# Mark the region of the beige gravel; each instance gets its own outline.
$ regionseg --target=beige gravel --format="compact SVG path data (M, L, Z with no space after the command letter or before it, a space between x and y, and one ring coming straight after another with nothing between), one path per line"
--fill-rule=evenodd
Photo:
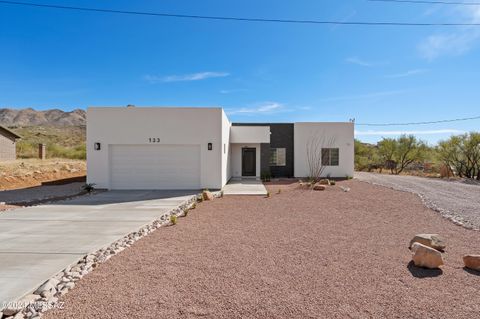
M111 259L80 281L73 290L60 300L65 302L63 310L57 309L46 314L46 318L287 318L476 318L480 312L480 273L463 270L462 255L469 253L479 253L480 233L457 226L425 207L415 195L355 181L347 181L336 184L350 187L351 191L346 193L335 187L329 187L323 193L297 189L294 185L268 185L272 197L228 197L200 204L175 226L160 229ZM439 232L447 241L444 271L418 269L410 265L411 256L407 247L410 239L417 233Z

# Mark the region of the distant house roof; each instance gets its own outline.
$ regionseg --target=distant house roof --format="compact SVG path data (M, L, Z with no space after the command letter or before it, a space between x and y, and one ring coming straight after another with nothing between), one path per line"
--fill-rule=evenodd
M2 126L0 126L0 134L11 137L15 139L21 138L22 137L18 135L12 131Z

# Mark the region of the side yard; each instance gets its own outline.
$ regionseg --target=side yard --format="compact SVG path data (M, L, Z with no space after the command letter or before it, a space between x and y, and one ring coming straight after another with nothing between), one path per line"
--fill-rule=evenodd
M19 159L14 161L8 161L0 162L0 191L39 186L46 182L75 177L86 176L86 162L82 160L56 159L48 159L44 160L34 159Z
M480 311L480 273L463 270L462 255L479 252L480 233L457 226L424 206L416 195L352 180L336 184L351 189L345 193L338 187L329 187L323 192L297 189L296 185L269 185L270 198L233 196L201 203L176 225L158 230L112 258L79 281L73 290L61 298L65 308L47 312L46 318L228 318L474 318ZM444 270L425 270L410 265L411 254L407 248L409 241L416 233L440 233L447 241Z
M468 180L451 180L406 176L390 175L360 172L356 172L355 176L358 180L374 184L382 185L397 190L409 192L419 195L427 207L437 211L445 217L460 225L476 230L480 230L480 183Z

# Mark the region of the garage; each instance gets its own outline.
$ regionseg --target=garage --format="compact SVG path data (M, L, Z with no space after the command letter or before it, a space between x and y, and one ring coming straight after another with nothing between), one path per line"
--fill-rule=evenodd
M110 145L109 149L110 167L110 189L200 189L200 145Z

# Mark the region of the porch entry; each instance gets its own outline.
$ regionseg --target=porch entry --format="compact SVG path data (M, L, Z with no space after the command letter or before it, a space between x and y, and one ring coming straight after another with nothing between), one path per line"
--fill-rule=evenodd
M242 176L250 176L255 177L256 175L256 148L242 148Z

